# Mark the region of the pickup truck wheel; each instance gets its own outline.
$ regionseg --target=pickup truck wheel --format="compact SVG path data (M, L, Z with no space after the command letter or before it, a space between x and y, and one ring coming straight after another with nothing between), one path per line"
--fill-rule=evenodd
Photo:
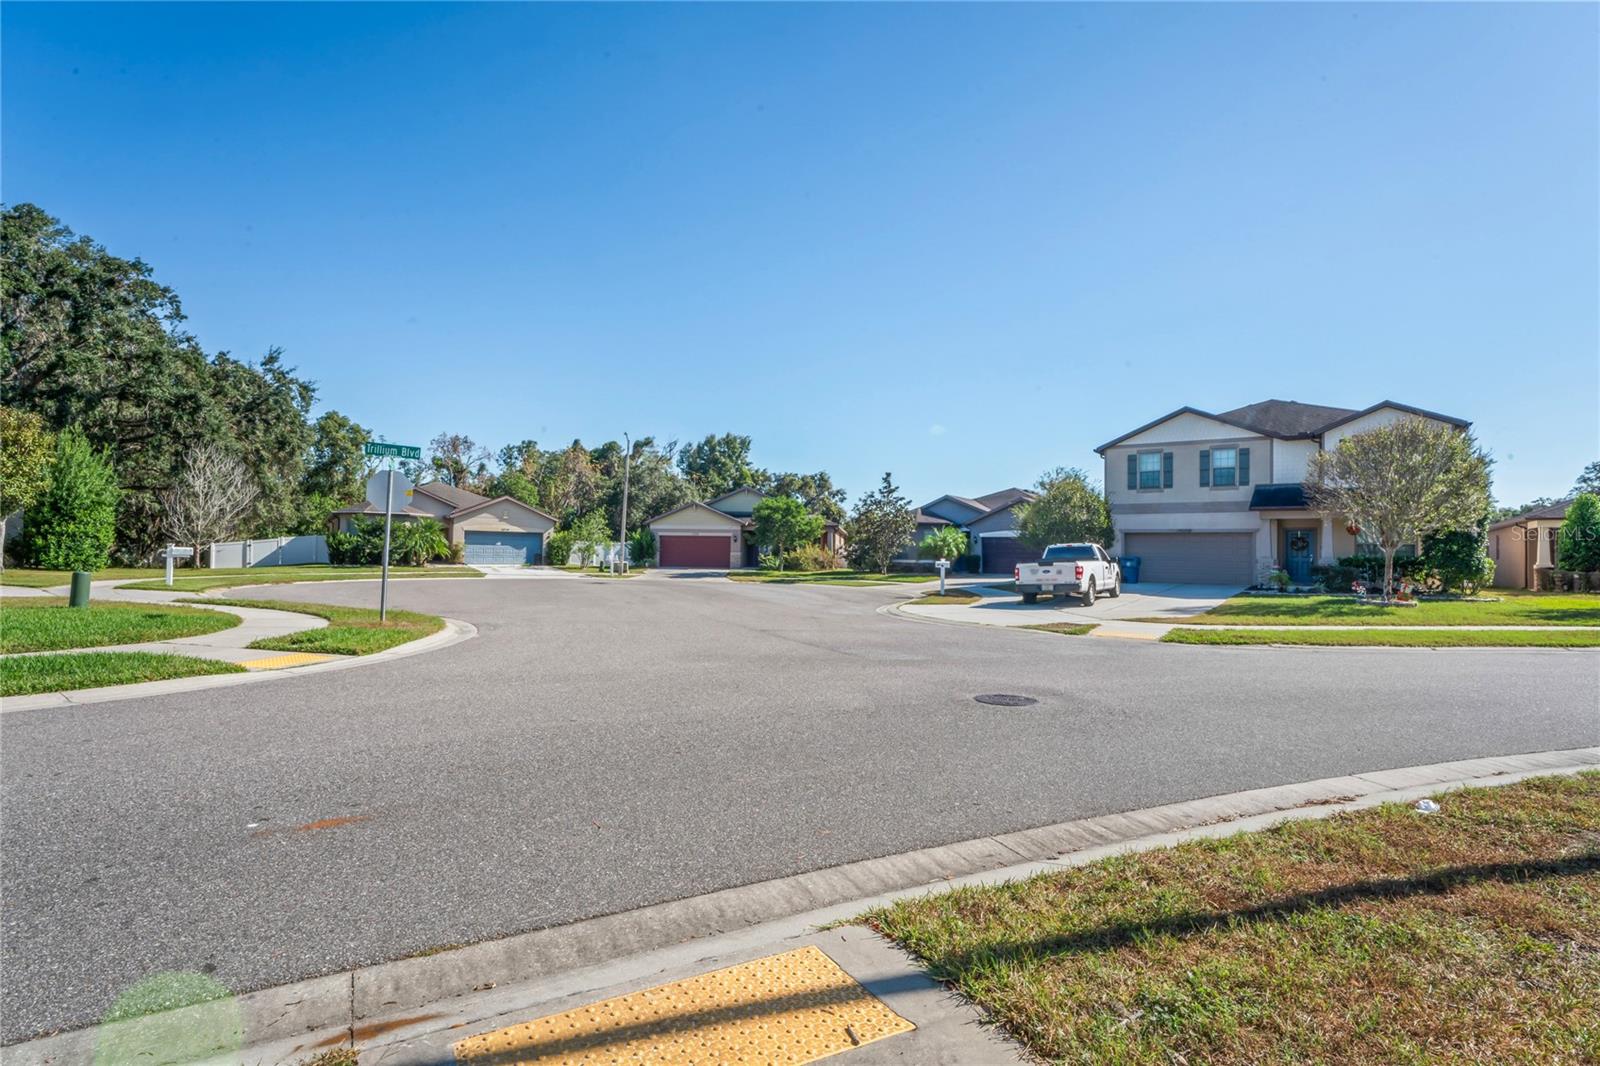
M1120 580L1116 580L1110 588L1107 594L1112 598L1116 598L1120 596Z
M1023 603L1028 604L1037 604L1038 593L1024 593L1022 596Z
M1096 593L1094 579L1090 577L1082 594L1082 606L1091 606L1095 603Z

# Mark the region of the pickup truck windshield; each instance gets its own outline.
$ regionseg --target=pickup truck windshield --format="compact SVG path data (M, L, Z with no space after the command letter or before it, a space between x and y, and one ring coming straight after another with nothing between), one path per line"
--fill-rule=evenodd
M1096 558L1093 548L1088 545L1060 545L1047 548L1041 561L1047 563L1062 561L1091 560Z

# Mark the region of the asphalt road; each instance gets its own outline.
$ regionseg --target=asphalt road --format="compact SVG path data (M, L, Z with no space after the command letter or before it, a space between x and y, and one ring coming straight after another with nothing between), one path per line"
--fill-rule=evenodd
M626 581L436 581L396 583L392 603L474 622L480 637L445 650L366 668L168 697L0 715L0 783L3 817L2 1016L5 1042L98 1020L124 990L156 971L199 970L239 991L840 863L1108 812L1341 773L1600 743L1600 656L1560 650L1449 651L1185 647L924 624L883 616L872 609L900 593L878 589L775 587L654 576ZM364 583L258 590L257 596L354 603L376 602L376 585ZM1030 694L1038 706L1006 710L973 702L980 692ZM322 829L295 828L346 817L358 820Z

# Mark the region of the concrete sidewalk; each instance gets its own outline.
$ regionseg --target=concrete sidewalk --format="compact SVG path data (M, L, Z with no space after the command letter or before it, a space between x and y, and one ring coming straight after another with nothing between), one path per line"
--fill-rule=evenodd
M1373 771L1103 816L849 864L240 995L232 999L176 1011L141 1021L65 1032L5 1048L9 1066L86 1062L108 1048L129 1052L116 1058L157 1064L207 1058L254 1064L295 1063L326 1048L358 1046L363 1066L428 1066L456 1061L456 1044L485 1033L510 1041L531 1022L593 1006L595 1010L567 1015L574 1029L561 1028L562 1044L580 1037L584 1028L601 1029L631 1008L607 1004L616 997L688 979L727 967L807 948L819 949L855 982L915 1028L840 1051L849 1063L1011 1063L1027 1061L1020 1049L985 1026L972 1005L936 984L908 955L861 926L831 927L878 905L964 885L998 884L1124 854L1393 802L1408 803L1455 787L1506 785L1531 776L1574 773L1600 766L1600 748L1582 748ZM216 1037L196 1055L173 1058L159 1042L142 1054L141 1032L167 1036L197 1031ZM679 1033L714 1024L729 1027L729 1011L709 1001L675 1027ZM756 1028L790 1012L792 1002L756 1003L734 1020Z

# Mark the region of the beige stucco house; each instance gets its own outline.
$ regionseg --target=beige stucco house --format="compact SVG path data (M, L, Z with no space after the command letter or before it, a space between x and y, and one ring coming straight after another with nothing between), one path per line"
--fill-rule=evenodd
M655 536L657 544L657 565L664 567L697 567L709 569L736 569L757 566L759 547L754 540L753 509L767 494L753 488L739 488L708 501L687 503L648 520L646 524ZM821 545L839 557L843 555L844 537L839 524L831 521L825 524Z
M1495 565L1494 586L1538 590L1538 570L1554 570L1557 551L1557 538L1571 501L1563 501L1555 504L1537 508L1490 525L1488 532L1488 552Z
M451 545L463 545L465 562L477 565L510 565L541 562L545 536L554 528L557 519L508 495L492 498L440 482L417 485L404 505L395 511L395 520L408 521L427 516L439 520ZM349 532L356 517L380 517L382 512L369 503L333 511L329 521L338 531Z
M1311 457L1353 435L1406 418L1419 418L1465 430L1470 422L1388 400L1360 410L1271 399L1217 414L1186 406L1111 440L1095 449L1105 460L1105 485L1115 532L1114 553L1141 557L1141 581L1251 585L1276 568L1286 569L1295 583L1311 583L1310 568L1367 550L1340 517L1314 512L1308 505L1303 485Z

